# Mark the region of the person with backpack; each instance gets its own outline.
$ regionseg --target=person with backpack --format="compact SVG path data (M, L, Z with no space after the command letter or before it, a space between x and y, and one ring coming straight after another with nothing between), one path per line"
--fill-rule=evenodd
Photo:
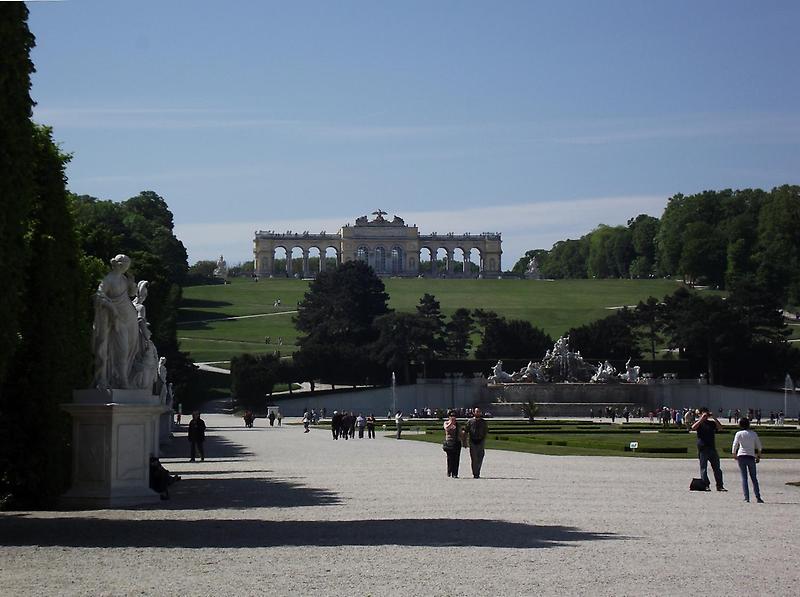
M696 432L701 478L708 489L710 482L707 469L710 463L713 470L717 491L722 492L728 491L724 488L723 475L720 465L720 459L715 446L715 436L717 432L722 431L722 426L707 407L703 407L698 410L699 419L692 425L691 429Z
M473 412L473 417L468 421L466 430L469 441L469 446L472 472L475 479L480 478L480 474L485 453L485 439L488 433L488 425L482 415L480 408L475 408Z

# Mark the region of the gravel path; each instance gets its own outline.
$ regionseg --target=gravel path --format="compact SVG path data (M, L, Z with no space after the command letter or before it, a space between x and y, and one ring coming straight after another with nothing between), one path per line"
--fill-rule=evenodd
M689 493L688 480L697 474L695 460L573 457L553 457L488 450L481 480L471 479L468 453L462 452L461 479L446 479L444 454L438 445L385 438L333 442L327 429L304 434L300 426L266 427L260 418L255 429L244 429L240 419L222 415L205 415L210 428L206 462L188 463L185 458L163 458L166 467L185 478L172 490L172 499L153 507L106 511L0 513L0 595L336 595L751 595L756 594L793 595L798 593L800 488L784 485L800 479L800 466L796 460L767 460L758 467L765 504L743 503L737 470L732 460L723 463L729 493ZM189 443L179 434L172 448L184 453Z

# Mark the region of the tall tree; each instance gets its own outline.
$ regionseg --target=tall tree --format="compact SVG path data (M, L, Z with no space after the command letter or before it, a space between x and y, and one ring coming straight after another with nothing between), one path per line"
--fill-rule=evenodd
M0 417L5 427L0 434L0 493L10 493L23 504L45 504L65 490L70 466L68 445L69 429L59 404L71 401L71 391L88 384L91 359L89 352L89 303L85 279L66 192L64 170L68 157L61 153L52 139L50 128L36 127L35 132L34 175L35 197L26 227L26 236L36 260L32 265L19 271L24 285L25 306L19 330L18 349L13 359L13 375L6 378L0 402Z
M294 319L295 325L301 335L298 339L300 349L298 357L304 360L304 371L336 371L337 377L346 377L355 383L364 379L359 377L359 372L368 369L365 363L370 359L369 348L378 337L378 332L373 324L377 318L389 312L387 304L389 298L383 283L368 265L360 261L351 261L343 264L334 270L326 270L310 283L309 288L298 307L298 312Z
M639 346L639 339L635 329L635 320L632 312L627 309L621 309L615 313L597 321L569 330L570 345L573 349L578 350L586 357L596 359L624 360L630 357L636 359L641 357Z
M0 384L4 377L18 341L19 317L24 304L23 277L19 274L27 268L30 255L25 236L27 230L26 221L32 205L34 192L32 170L34 154L33 126L30 120L33 102L30 96L31 78L34 68L29 51L36 45L27 25L28 9L23 2L5 2L0 5L0 102L0 195L2 202L0 213L0 275L4 286L0 296L0 310L3 314L3 324L0 328Z
M430 348L429 354L425 355L426 361L437 357L444 353L446 347L444 336L445 322L445 317L441 312L440 302L431 294L425 293L416 308L416 312L425 320L430 331L430 337L427 343Z
M446 326L446 353L449 357L462 359L467 357L472 346L472 335L475 331L475 323L469 310L465 308L459 308L454 312Z

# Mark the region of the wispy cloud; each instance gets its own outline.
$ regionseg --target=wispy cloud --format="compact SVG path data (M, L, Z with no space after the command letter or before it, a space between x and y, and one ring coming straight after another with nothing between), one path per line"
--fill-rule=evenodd
M36 120L61 128L124 130L269 129L300 138L339 139L345 141L367 141L385 139L450 139L460 144L493 138L496 142L517 143L552 143L572 145L598 145L692 138L733 138L738 137L797 142L800 135L800 114L745 114L728 113L655 115L635 118L559 119L511 122L487 119L464 122L418 123L400 123L364 117L351 121L325 121L277 116L254 109L222 109L198 107L117 107L59 108L38 106L35 111Z
M550 248L554 242L567 238L577 238L601 224L619 225L641 213L660 215L666 203L666 195L632 195L605 197L581 198L443 211L418 211L397 213L410 225L417 225L422 234L455 232L460 233L501 232L503 237L504 267L509 268L527 250L535 248ZM344 224L353 222L360 214L288 220L284 219L256 222L178 223L176 233L188 248L191 261L216 258L222 252L231 263L251 259L252 242L256 229L269 229L281 232L336 232Z

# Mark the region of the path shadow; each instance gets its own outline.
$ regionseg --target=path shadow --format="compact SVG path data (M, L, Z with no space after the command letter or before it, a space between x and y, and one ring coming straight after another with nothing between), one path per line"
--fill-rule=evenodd
M177 520L173 518L154 520L115 520L91 518L66 518L46 519L22 517L0 517L0 546L45 546L111 548L131 547L140 548L160 547L183 548L247 548L297 546L380 546L387 545L437 547L487 547L525 549L558 547L577 542L604 540L627 539L618 535L592 532L564 526L544 526L493 520L406 519L327 521L201 520Z
M208 428L204 445L205 457L217 461L221 459L236 460L249 458L255 454L240 445L214 433L214 428ZM188 458L190 454L190 445L186 433L177 431L172 441L168 444L162 447L161 458L166 459L175 458L179 459Z
M181 475L183 479L170 488L170 499L150 507L139 507L135 509L202 510L258 508L281 508L336 505L343 501L334 493L324 489L312 488L296 483L280 479L244 477L232 478L207 478Z

